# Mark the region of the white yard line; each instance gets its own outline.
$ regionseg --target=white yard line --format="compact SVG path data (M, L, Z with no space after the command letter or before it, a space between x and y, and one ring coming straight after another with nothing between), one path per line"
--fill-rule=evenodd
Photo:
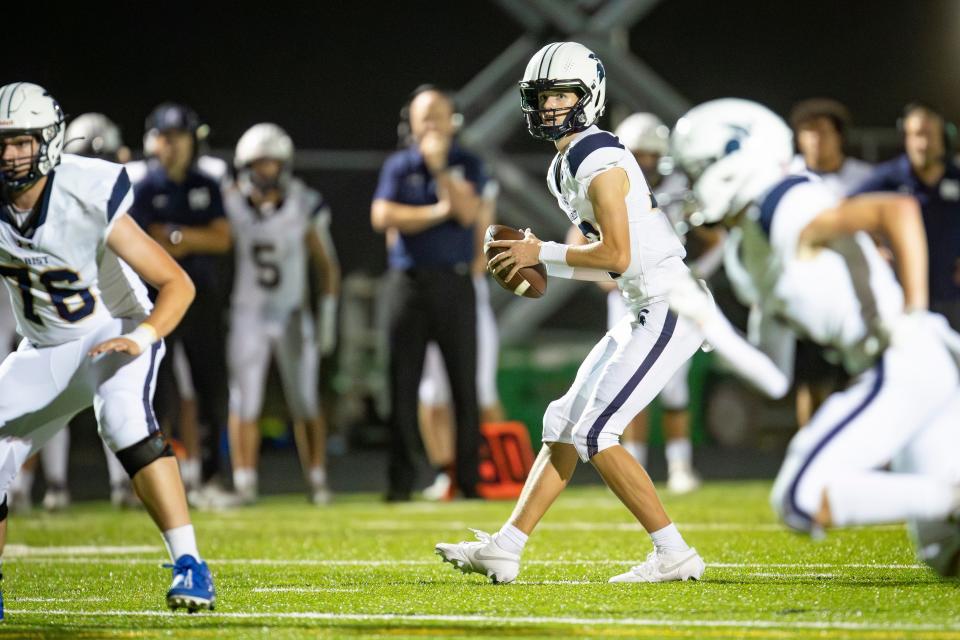
M121 546L33 546L21 544L8 544L4 550L4 559L32 556L89 556L139 554L162 552L163 548L155 545Z
M255 593L315 593L338 592L358 592L363 591L359 588L346 588L324 587L266 587L264 588L253 588L249 590Z
M29 597L13 596L7 595L7 604L24 602L61 603L88 602L106 602L109 600L104 597L89 597L67 598L41 597Z
M436 623L449 623L489 625L605 625L621 627L682 627L705 628L714 627L778 629L803 629L904 632L913 631L951 631L960 630L960 624L927 624L871 623L839 621L796 621L705 619L588 618L579 617L495 616L476 615L390 614L348 614L313 612L279 612L273 613L241 612L205 612L197 615L203 618L226 619L297 620L311 620L333 622ZM135 617L173 619L178 615L167 611L132 611L114 610L101 612L57 610L21 610L13 609L6 612L15 615L35 614L45 617L55 616L78 617Z
M372 560L354 559L295 559L233 558L211 559L206 560L212 565L296 566L347 566L370 567L409 566L442 566L439 560L425 559ZM758 569L773 568L824 569L858 568L873 569L902 569L917 570L926 569L926 565L905 563L726 563L707 563L707 567L726 569ZM11 562L49 563L56 564L100 564L111 565L160 564L167 560L159 558L64 557L57 556L46 557L38 554L9 558ZM640 558L628 559L539 560L525 560L524 565L542 565L546 566L563 565L634 565L644 561Z

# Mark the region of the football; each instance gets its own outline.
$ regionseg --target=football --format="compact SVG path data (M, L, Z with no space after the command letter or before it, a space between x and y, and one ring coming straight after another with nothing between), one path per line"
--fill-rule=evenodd
M506 282L499 274L492 273L495 280L504 288L516 295L531 298L539 298L545 294L547 283L547 276L546 267L541 263L532 266L521 268L515 276ZM521 240L524 236L522 231L503 225L490 225L487 229L485 236L485 255L487 262L504 250L503 248L486 247L486 244L494 240Z

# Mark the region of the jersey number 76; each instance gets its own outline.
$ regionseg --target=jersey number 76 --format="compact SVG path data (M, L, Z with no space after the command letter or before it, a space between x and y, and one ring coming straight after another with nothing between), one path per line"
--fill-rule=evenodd
M71 323L79 321L92 313L95 306L94 298L88 289L70 289L57 286L59 284L76 282L80 277L74 272L67 269L57 269L44 272L39 277L40 282L50 295L51 301L62 319ZM28 268L0 265L0 275L15 280L22 297L24 316L33 323L43 326L42 318L36 313L32 291L31 274ZM76 296L80 296L80 306L68 304L68 300Z

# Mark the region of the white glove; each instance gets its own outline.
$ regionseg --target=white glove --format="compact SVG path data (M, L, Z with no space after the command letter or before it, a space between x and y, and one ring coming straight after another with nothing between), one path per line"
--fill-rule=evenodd
M670 308L676 313L693 321L702 326L712 319L716 313L715 303L703 284L688 273L676 280L670 288L667 295Z
M330 355L334 350L336 346L337 336L337 316L338 300L336 295L324 295L321 299L319 310L317 332L320 354L325 357Z

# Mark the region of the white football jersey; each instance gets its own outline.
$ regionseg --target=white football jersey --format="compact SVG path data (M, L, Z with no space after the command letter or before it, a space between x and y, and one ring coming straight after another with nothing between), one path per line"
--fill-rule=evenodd
M293 311L303 307L307 299L308 281L307 277L308 257L306 234L315 225L329 225L330 211L320 193L294 178L279 209L267 214L255 209L244 195L235 186L225 192L224 204L234 237L235 271L232 305L237 308L256 309L267 319L282 321Z
M685 249L666 215L656 207L648 185L634 157L615 136L594 126L578 133L562 154L558 153L552 161L547 177L548 187L571 222L591 241L599 240L602 233L588 196L588 189L594 177L616 166L626 171L631 186L626 199L629 228L631 256L630 269L623 275L613 274L628 306L633 313L652 302L664 297L674 279L688 270L684 263Z
M19 333L38 346L56 345L79 338L103 325L113 317L141 317L147 315L152 307L143 284L135 274L105 246L113 222L127 212L133 202L133 192L125 169L120 165L100 160L65 154L48 179L40 204L28 229L21 231L7 207L0 214L0 271L14 307Z
M759 233L744 233L743 262L760 295L763 312L783 321L797 332L831 351L850 373L858 373L871 365L886 342L883 328L903 313L903 293L892 270L879 253L868 234L862 233L834 240L826 247L801 253L798 246L800 232L822 211L837 204L841 198L831 187L812 174L787 177L762 198L756 211ZM759 246L766 243L755 239L769 237L769 247ZM766 251L767 259L756 259Z
M844 198L864 182L871 175L873 168L869 163L855 158L846 158L838 171L827 173L814 172L808 169L802 155L797 154L791 162L789 172L795 174L804 174L808 173L818 176L824 184L828 188L839 198Z

